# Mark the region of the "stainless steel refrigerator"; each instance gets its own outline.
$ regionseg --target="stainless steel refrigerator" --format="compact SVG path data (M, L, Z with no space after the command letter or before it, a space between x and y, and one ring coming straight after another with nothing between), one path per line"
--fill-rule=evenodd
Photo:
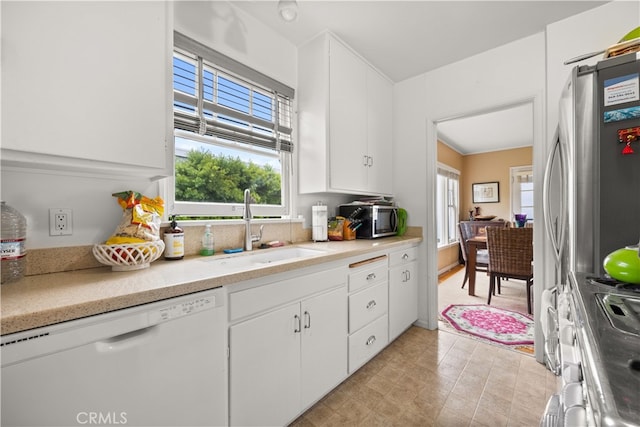
M640 53L632 53L604 60L593 66L582 66L574 68L561 96L559 123L554 146L550 153L546 169L544 191L545 209L545 223L557 257L556 283L565 283L569 271L589 272L598 275L604 275L602 263L606 255L617 249L638 243L640 236L640 101L639 97Z
M640 427L640 286L606 278L603 263L605 256L617 249L636 244L640 236L640 53L628 54L604 60L593 66L574 67L560 99L559 124L545 173L544 194L545 224L556 255L556 283L547 283L541 297L540 321L543 330L545 361L550 370L561 375L562 391L550 398L541 421L542 426L580 425L585 426L615 425Z

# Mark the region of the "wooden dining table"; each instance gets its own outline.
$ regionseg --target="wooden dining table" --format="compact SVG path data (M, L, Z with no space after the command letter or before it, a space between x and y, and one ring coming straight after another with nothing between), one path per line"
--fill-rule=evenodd
M468 294L475 297L476 268L477 249L487 249L487 239L486 235L477 235L468 239L467 240L468 253L467 256L469 279Z

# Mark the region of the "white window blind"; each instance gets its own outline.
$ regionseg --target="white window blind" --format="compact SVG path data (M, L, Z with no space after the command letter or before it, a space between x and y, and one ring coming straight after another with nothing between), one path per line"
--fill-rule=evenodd
M209 136L228 142L240 143L263 149L273 150L277 152L292 152L292 101L294 94L293 89L179 33L174 32L174 127L181 130Z

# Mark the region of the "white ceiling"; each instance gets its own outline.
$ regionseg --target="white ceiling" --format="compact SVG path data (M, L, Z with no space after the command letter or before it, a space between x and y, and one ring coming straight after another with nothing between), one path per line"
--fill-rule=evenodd
M433 1L429 0L399 1L366 0L348 1L298 0L298 18L293 22L284 22L278 15L276 0L237 0L231 2L259 20L298 47L322 31L329 29L395 82L412 77L545 30L546 25L599 6L608 2L591 0L549 1L504 0L496 1ZM458 119L438 125L439 132L449 145L464 154L476 153L532 144L531 119L531 107L521 106L514 111L508 110L466 119ZM512 128L506 128L505 124L512 124ZM528 140L523 139L522 135L528 135Z
M441 122L437 124L438 138L447 145L464 155L502 150L533 145L533 108L532 103L522 104L501 110Z

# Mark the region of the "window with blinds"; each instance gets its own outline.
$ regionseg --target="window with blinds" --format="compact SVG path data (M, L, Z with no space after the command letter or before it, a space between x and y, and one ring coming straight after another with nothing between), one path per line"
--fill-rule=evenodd
M438 164L437 173L436 210L437 239L438 247L449 245L457 242L458 238L456 228L459 221L459 171L442 164Z
M176 32L174 36L173 79L173 101L175 148L174 209L180 215L210 215L241 216L244 190L249 187L256 204L253 213L264 216L288 215L289 176L292 148L292 109L293 89L198 42Z

